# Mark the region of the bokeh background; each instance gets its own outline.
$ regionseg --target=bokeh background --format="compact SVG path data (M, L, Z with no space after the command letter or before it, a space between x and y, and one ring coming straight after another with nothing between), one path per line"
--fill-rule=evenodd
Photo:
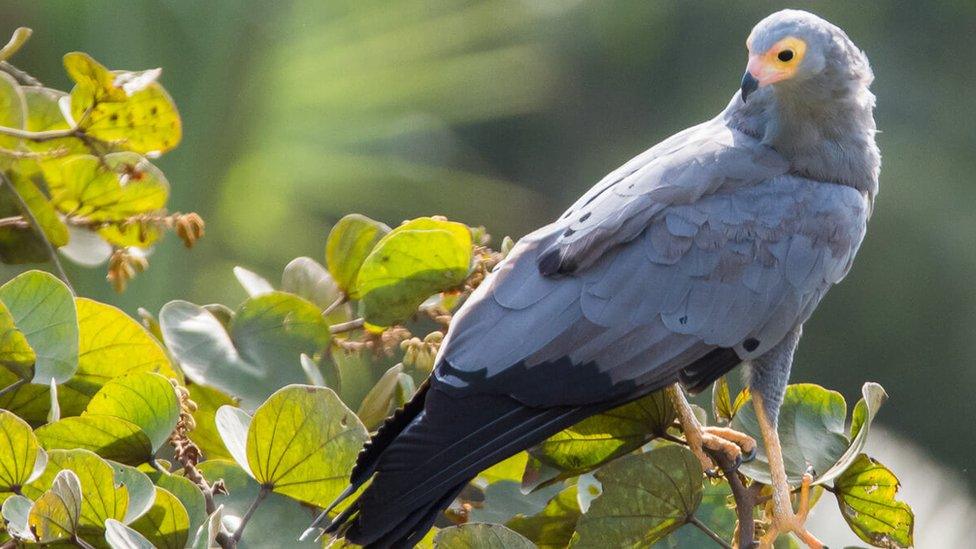
M0 5L1 35L21 25L34 28L34 37L15 62L53 87L69 87L59 59L65 51L84 50L111 68L165 67L162 80L181 109L185 130L184 143L160 162L172 185L171 209L200 212L208 222L208 235L197 249L188 252L172 237L156 248L151 268L121 296L112 294L100 271L71 270L81 292L133 312L141 306L154 311L171 299L235 304L243 298L230 269L241 264L274 280L287 260L303 254L322 260L325 235L334 221L353 210L392 224L413 216L438 213L473 225L485 224L493 234L519 236L550 220L608 171L672 133L717 114L735 90L745 64L744 40L754 23L780 6L769 2L686 2L534 0L341 0L290 2L100 0L85 2L7 1ZM880 195L867 239L852 273L827 299L806 327L793 378L835 387L853 403L864 380L879 380L892 395L879 420L913 454L941 462L940 476L966 491L976 490L976 476L969 464L976 453L976 360L976 93L976 4L971 0L937 2L796 2L840 25L869 56L876 74L877 117L884 160Z

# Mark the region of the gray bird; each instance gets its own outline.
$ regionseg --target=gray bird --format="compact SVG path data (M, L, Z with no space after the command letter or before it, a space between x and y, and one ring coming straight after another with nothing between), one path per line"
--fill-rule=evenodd
M866 58L841 29L810 13L785 9L759 22L748 37L749 62L739 90L719 116L666 139L606 176L554 222L524 237L460 309L439 352L434 371L412 400L386 422L365 447L350 478L351 485L333 507L372 477L372 483L330 524L324 512L325 532L368 547L412 547L463 487L482 470L583 419L680 382L690 393L699 391L741 363L746 365L774 482L774 524L762 545L768 546L780 532L794 532L811 547L821 546L804 528L806 505L794 513L775 427L801 329L830 287L847 275L864 235L878 187L880 156L875 142L874 97L868 89L873 77ZM681 389L671 389L691 445L703 460L700 444L727 448L733 441L748 451L752 441L739 433L703 430L691 418Z

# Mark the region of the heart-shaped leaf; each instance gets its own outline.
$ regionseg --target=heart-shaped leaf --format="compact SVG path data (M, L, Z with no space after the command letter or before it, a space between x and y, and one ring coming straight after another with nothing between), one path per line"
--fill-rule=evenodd
M644 454L623 457L602 468L594 474L602 485L603 493L591 503L588 511L580 518L577 528L579 537L572 547L614 547L649 546L687 522L698 507L702 498L702 470L699 461L688 449L674 445L668 445Z
M418 218L399 226L379 240L363 262L356 277L355 288L352 294L360 299L360 312L367 322L379 326L389 326L409 318L426 299L435 293L455 288L465 280L470 269L472 254L472 239L470 230L463 224L429 218Z
M87 135L129 150L142 153L163 153L173 148L180 142L182 135L181 121L176 106L168 94L156 80L160 73L159 69L138 72L110 71L86 54L73 51L64 57L65 68L76 84L71 93L71 115Z
M526 538L503 525L483 523L469 523L440 530L434 538L434 548L439 549L534 549L536 546Z
M236 401L219 390L197 384L193 384L188 387L191 399L197 405L197 409L192 413L196 426L189 434L190 438L200 449L206 459L231 458L231 454L226 449L217 430L215 417L217 409L225 405L234 406Z
M898 480L892 472L883 465L863 454L859 454L852 464L836 479L834 487L841 513L853 531L864 541L878 547L913 547L914 515L910 507L905 503L895 499L899 486Z
M180 404L174 387L167 379L155 373L141 372L118 377L109 381L96 393L86 408L85 415L94 415L113 416L135 424L144 432L151 442L153 452L161 447L172 433L180 414Z
M233 272L238 281L245 291L250 297L255 297L275 291L273 287L267 280L256 273L242 267L238 266L233 268Z
M74 374L78 366L79 329L74 298L65 284L50 274L40 271L28 271L0 286L0 299L10 312L18 329L22 331L36 356L32 383L48 386L52 380L61 384Z
M216 537L222 531L223 505L219 505L212 514L208 516L205 523L198 527L192 545L192 549L210 549L216 546Z
M178 498L165 489L157 487L155 491L155 500L148 512L131 524L132 528L144 535L154 547L161 549L183 549L189 537L189 515Z
M34 374L33 368L36 358L35 354L23 332L16 327L14 317L2 301L0 304L0 365L12 373L21 380L30 380Z
M845 434L846 404L843 397L838 393L813 384L796 384L788 386L779 415L778 430L783 450L783 458L789 482L798 487L809 466L818 474L828 471L841 457L850 444ZM741 464L740 471L748 476L765 484L771 484L768 462L764 445L759 444L755 460ZM737 413L731 424L732 428L745 433L762 441L759 425L752 402Z
M5 72L0 77L0 126L18 129L23 129L27 118L25 98L21 87L11 75ZM8 149L17 149L22 139L13 136L1 135L0 140L0 147Z
M16 492L40 473L46 465L46 458L34 433L28 424L11 412L4 410L0 410L0 492Z
M339 288L354 298L358 298L355 287L358 273L364 261L379 240L390 231L390 227L359 214L349 214L338 221L332 228L328 237L326 247L326 263L331 274Z
M322 309L325 309L334 303L341 295L341 291L333 278L323 266L311 258L305 257L298 257L287 264L282 274L281 289L285 291L299 296L313 303Z
M116 485L125 487L129 496L129 501L123 523L128 524L145 514L153 504L155 497L155 488L151 480L146 474L134 467L110 461L106 461L114 470Z
M130 465L138 465L151 459L153 452L151 441L140 427L126 420L106 415L87 414L83 416L67 417L56 422L39 427L36 431L37 439L46 450L67 450L79 448L93 452L104 458Z
M388 370L365 396L356 414L367 429L372 430L378 427L391 412L394 405L398 380L403 368L403 364L396 364Z
M281 494L322 507L327 505L346 487L348 474L363 444L368 438L366 430L356 417L330 389L303 385L291 385L278 391L257 409L248 429L246 450L248 467L257 481Z
M78 534L82 508L82 487L78 477L72 470L63 470L58 473L53 480L51 489L43 493L31 508L28 519L29 528L34 534L37 541L41 543L50 543L74 538Z
M34 181L19 171L11 171L7 174L11 183L21 197L43 233L50 243L58 248L68 243L69 239L68 227L58 214L48 197L43 194ZM30 238L26 238L28 233L22 231L25 240L32 240L37 237L34 233L29 233Z
M292 294L274 292L246 300L232 320L229 331L210 312L199 306L183 301L170 302L160 311L160 324L167 346L193 381L240 397L245 408L252 409L262 402L276 387L306 381L299 361L302 353L313 355L328 347L330 339L329 328L318 307Z
M816 480L818 484L829 482L840 476L858 457L865 447L871 424L876 416L878 411L888 396L880 384L869 382L862 385L862 399L856 404L852 415L851 428L851 442L848 448L832 467L819 476Z
M2 514L6 524L6 528L8 533L15 538L30 542L36 541L28 526L30 511L34 503L29 499L20 495L12 495L5 500L2 505Z
M182 504L186 511L189 518L189 532L195 533L207 519L206 504L203 494L198 486L186 478L181 476L166 474L161 474L156 482L158 486L172 493Z
M590 471L616 458L631 452L656 437L664 434L675 418L675 413L663 391L658 391L642 398L606 412L588 418L557 434L529 450L529 454L546 467L536 465L527 468L523 480L523 489L534 489Z
M221 406L216 413L216 426L224 445L233 458L248 474L252 474L248 464L247 449L247 436L253 417L242 409L231 406Z

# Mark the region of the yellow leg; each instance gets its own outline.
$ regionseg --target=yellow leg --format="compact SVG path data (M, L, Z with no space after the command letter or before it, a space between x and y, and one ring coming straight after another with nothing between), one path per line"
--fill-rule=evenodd
M748 454L752 454L756 446L755 440L743 433L728 428L714 427L703 427L698 421L680 386L673 384L666 389L669 398L676 411L689 447L702 464L703 470L707 471L712 470L714 465L703 449L722 452L733 462L741 461L743 450Z
M821 549L824 545L805 529L805 523L809 509L810 484L813 480L810 474L804 475L800 496L800 507L798 513L794 513L790 498L790 491L782 455L782 450L777 431L773 423L767 415L760 395L753 393L753 402L765 445L771 474L773 494L772 500L773 518L771 527L760 541L760 549L771 549L777 537L784 533L792 532L811 549Z

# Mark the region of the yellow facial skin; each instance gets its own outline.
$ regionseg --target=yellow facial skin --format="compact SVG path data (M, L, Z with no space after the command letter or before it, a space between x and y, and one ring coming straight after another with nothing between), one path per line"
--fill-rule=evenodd
M747 69L750 74L755 77L761 87L785 80L794 76L805 54L807 46L803 40L793 37L788 37L781 40L764 53L752 53L751 47ZM751 45L747 42L747 48Z

